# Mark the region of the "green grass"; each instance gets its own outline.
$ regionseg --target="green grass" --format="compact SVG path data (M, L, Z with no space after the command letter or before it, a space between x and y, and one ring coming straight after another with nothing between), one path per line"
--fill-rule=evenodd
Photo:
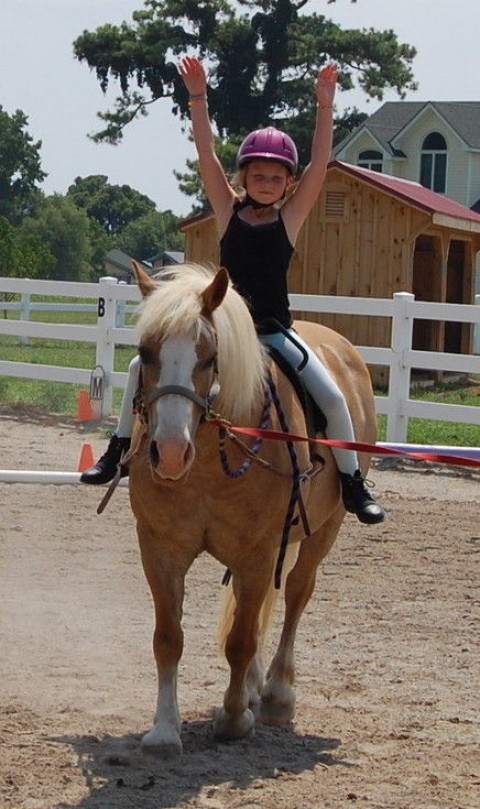
M76 416L79 390L83 386L66 383L56 383L0 376L0 405L10 409L32 408L40 412ZM0 357L5 360L91 369L95 366L95 348L93 344L30 338L28 345L21 345L16 337L0 335ZM410 418L407 439L409 443L455 446L480 446L480 428L474 425ZM475 406L480 406L480 376L462 384L438 384L426 390L416 390L411 397L428 401ZM57 313L33 312L32 319L48 322L63 322L87 324L96 323L96 313ZM127 371L129 362L135 353L134 346L117 347L115 354L115 371ZM385 440L386 426L386 417L379 414L379 440ZM119 413L122 391L116 390L114 394L114 412ZM16 313L8 312L9 320L17 317Z
M43 412L75 416L77 412L79 390L84 386L72 384L0 376L0 405L9 408L31 408ZM0 353L2 360L91 369L96 365L96 351L95 344L70 341L58 341L39 338L29 338L28 344L22 345L17 337L0 335ZM97 312L57 312L31 311L30 320L38 322L93 325L97 322ZM121 346L115 350L115 371L127 371L129 363L135 352L135 346ZM31 302L71 303L73 299L66 297L48 298L39 295L31 297ZM13 320L19 319L19 313L3 310L0 299L0 316ZM116 389L114 393L114 411L119 412L122 391ZM76 303L87 303L96 305L96 299L74 299ZM126 322L131 322L127 315Z
M30 311L30 321L39 321L41 322L91 325L96 323L97 319L96 311L88 312L56 312ZM31 295L31 304L38 303L72 304L89 304L96 307L97 301L94 299L71 298L63 296L55 297L48 297L40 295ZM2 307L2 301L6 298L10 301L20 302L21 295L8 295L4 297L0 296L0 317L12 320L18 320L20 317L20 312L7 310Z
M415 418L408 418L407 442L440 446L471 446L478 447L480 443L480 428L476 425ZM438 383L427 389L419 389L412 391L411 398L421 401L470 406L480 406L480 377L453 383ZM378 415L379 440L386 440L386 416ZM377 391L381 394L385 391Z
M437 446L478 447L480 443L480 428L475 425L435 421L426 419L408 418L407 443ZM379 414L378 419L379 434L378 441L386 441L386 417Z
M0 376L0 404L5 407L14 408L19 406L35 408L41 411L76 416L78 401L78 391L85 386L68 383ZM31 338L28 345L19 345L16 337L0 336L0 352L3 360L17 362L33 363L90 369L95 367L95 344L61 341L63 342ZM127 371L129 363L135 353L135 347L123 346L115 350L115 371ZM122 392L115 388L114 397L114 411L119 412Z

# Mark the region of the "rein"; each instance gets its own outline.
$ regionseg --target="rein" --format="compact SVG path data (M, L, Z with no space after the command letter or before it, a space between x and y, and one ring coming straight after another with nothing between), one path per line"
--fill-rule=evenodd
M262 435L258 435L251 449L246 446L239 438L232 433L224 426L219 426L219 452L221 465L224 472L227 476L233 479L238 479L249 469L254 461L261 463L268 467L268 463L261 460L258 456L264 440ZM248 456L235 471L230 466L226 449L226 441L227 437L234 441ZM271 390L267 386L265 390L264 407L259 430L263 430L268 427L270 420L270 408L272 401Z
M274 575L275 588L279 590L281 583L281 576L285 557L289 539L290 531L293 521L296 506L300 498L300 487L301 475L296 452L293 442L287 440L287 446L292 466L293 481L289 504L286 513L282 537ZM268 381L271 394L283 432L288 433L288 427L277 392L276 387L271 376L269 374Z
M283 433L288 434L288 426L273 379L268 374L261 425L256 431L257 438L251 449L242 444L237 437L225 425L225 421L215 416L208 419L217 426L219 430L220 459L223 471L232 479L238 479L249 469L254 461L258 461L271 470L275 471L268 462L262 462L258 455L263 442L263 436L269 432L266 427L270 420L270 407L274 404ZM279 589L281 585L281 577L291 529L297 504L300 504L300 511L306 534L310 534L306 513L301 497L300 483L306 478L305 473L301 473L294 444L291 440L286 439L287 446L292 466L293 483L289 502L285 518L281 542L274 575L275 588ZM229 464L225 447L225 442L227 437L234 440L247 453L248 457L236 470L232 470ZM221 583L228 584L232 573L227 569Z

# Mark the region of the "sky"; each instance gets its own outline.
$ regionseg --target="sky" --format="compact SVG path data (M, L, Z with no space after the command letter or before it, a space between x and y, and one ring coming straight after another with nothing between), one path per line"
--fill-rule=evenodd
M95 144L86 135L99 129L102 123L96 116L97 111L110 109L119 89L115 84L104 98L93 71L73 57L72 41L85 30L92 31L104 23L118 24L130 20L132 12L142 8L144 0L0 0L0 106L10 114L20 108L28 118L28 131L34 139L42 141L41 154L42 168L48 175L42 187L46 194L65 193L78 175L105 174L111 184L127 184L154 200L159 210L171 210L178 215L186 215L191 208L191 200L180 193L173 170L184 171L186 159L195 157L194 148L173 115L168 101L159 102L150 108L150 114L129 125L120 145ZM478 49L480 21L480 0L358 0L356 4L341 0L329 5L325 0L310 0L304 8L305 12L323 14L345 28L394 30L400 41L415 46L418 52L412 67L420 89L407 95L407 100L480 100L480 74L478 70ZM358 90L337 95L339 112L352 104L371 115L383 102L370 100ZM385 95L384 101L399 99L392 90Z

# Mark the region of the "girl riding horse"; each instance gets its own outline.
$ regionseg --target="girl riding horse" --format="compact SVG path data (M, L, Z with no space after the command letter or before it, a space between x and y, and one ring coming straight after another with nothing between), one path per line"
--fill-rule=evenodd
M221 264L227 269L236 288L248 302L261 342L277 351L293 366L298 365L299 343L309 359L300 374L307 389L327 420L326 434L329 438L354 442L355 436L351 417L344 396L318 356L293 330L287 290L287 272L298 234L317 198L324 181L332 143L332 121L337 69L330 63L319 72L316 83L317 115L310 162L295 185L294 181L298 159L295 144L289 136L272 127L257 130L247 135L240 147L237 158L238 173L237 182L244 190L239 195L230 184L215 151L207 104L207 84L205 71L199 59L186 56L179 69L188 91L194 138L206 193L215 215L220 241ZM372 524L384 521L384 511L366 488L356 453L351 450L332 448L339 473L345 510L355 514L362 523ZM123 451L128 451L133 423L132 402L138 387L139 357L131 362L118 428L105 454L94 467L82 474L81 481L97 485L113 479Z

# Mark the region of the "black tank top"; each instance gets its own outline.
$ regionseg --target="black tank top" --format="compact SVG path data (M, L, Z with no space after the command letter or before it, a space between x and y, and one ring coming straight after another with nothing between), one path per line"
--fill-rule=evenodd
M253 226L240 219L237 205L220 242L220 264L227 269L237 290L249 303L253 319L259 331L265 332L273 331L274 327L262 326L262 321L273 317L285 327L289 328L293 321L289 308L287 285L287 273L290 259L294 249L289 240L280 214L276 222Z

